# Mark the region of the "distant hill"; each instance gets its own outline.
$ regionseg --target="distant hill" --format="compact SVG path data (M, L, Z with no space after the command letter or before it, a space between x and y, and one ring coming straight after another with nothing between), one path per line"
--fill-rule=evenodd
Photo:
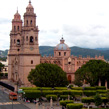
M73 55L79 57L77 56L82 55L82 57L88 57L86 56L95 57L95 55L100 56L98 55L102 56L103 55L106 60L109 60L109 48L100 48L92 49L86 48L82 48L74 46L75 47L70 47L71 49L71 55ZM41 55L43 56L46 55L47 56L55 54L54 53L54 48L56 47L46 46L39 46L39 50ZM2 51L4 50L0 50L0 57L6 57L7 56L8 50Z

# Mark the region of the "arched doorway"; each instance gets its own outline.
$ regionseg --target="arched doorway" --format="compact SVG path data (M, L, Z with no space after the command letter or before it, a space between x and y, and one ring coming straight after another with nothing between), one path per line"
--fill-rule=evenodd
M70 84L71 82L71 75L68 75L68 80Z

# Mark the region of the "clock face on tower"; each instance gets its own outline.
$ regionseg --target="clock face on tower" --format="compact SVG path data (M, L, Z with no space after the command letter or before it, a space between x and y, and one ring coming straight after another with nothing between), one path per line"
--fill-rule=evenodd
M35 48L31 47L30 46L30 50L33 50Z

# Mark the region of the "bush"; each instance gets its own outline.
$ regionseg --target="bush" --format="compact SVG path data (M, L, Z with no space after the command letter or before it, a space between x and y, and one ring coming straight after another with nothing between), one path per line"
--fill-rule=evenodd
M41 96L41 91L39 90L24 90L25 94L25 97L32 99L40 98Z
M60 105L67 107L65 106L69 103L73 103L75 101L71 100L61 100L60 103Z
M58 97L64 93L60 90L53 90L54 94L58 96Z
M26 90L40 90L40 87L22 87L19 89Z
M83 88L81 87L72 87L73 90L83 90Z
M61 99L66 100L67 99L68 101L68 96L70 97L70 95L65 95L60 95L60 100L63 100Z
M47 100L51 101L50 100L52 96L52 100L55 101L57 100L57 95L46 95Z
M71 90L62 90L64 96L65 95L70 95L71 94Z
M94 98L92 97L83 97L82 100L83 103L86 103L91 104L89 103L94 102Z
M96 89L99 90L106 90L106 87L104 86L96 86Z
M96 90L96 87L84 87L84 90Z
M52 90L52 88L50 87L40 87L40 90Z
M71 103L67 104L67 109L82 109L83 105L82 103Z
M103 103L106 105L107 102L108 104L108 98L104 97L101 97Z
M44 96L45 98L45 96L50 94L50 95L54 94L54 91L52 90L43 90L42 92L42 96Z
M67 90L67 87L54 87L55 90Z
M71 90L71 95L73 96L78 95L82 96L83 91L79 90Z
M85 90L83 91L84 95L88 96L92 96L96 95L96 91L94 90Z
M106 94L107 92L107 90L97 90L97 93L102 94Z

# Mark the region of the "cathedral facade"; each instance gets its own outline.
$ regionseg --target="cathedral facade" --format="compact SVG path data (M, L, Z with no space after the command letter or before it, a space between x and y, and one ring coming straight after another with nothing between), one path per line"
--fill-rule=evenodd
M10 47L8 55L8 79L16 82L20 80L22 84L26 85L24 86L29 86L30 84L27 78L28 75L31 70L35 68L35 66L41 63L50 63L59 65L67 74L67 77L69 81L70 82L74 81L75 77L75 71L81 67L84 64L90 60L95 59L104 60L104 57L102 56L98 56L100 57L95 56L95 58L88 57L84 58L81 56L78 57L71 55L71 51L67 44L65 44L65 40L63 38L61 39L59 44L55 47L54 52L54 56L50 56L46 57L46 56L41 57L40 53L39 52L39 48L38 39L39 39L38 35L39 31L38 26L36 26L36 14L34 13L34 9L32 5L30 0L29 3L27 7L26 6L26 11L24 14L24 25L23 23L20 15L17 10L15 16L14 14L14 18L12 21L12 29L10 33Z

